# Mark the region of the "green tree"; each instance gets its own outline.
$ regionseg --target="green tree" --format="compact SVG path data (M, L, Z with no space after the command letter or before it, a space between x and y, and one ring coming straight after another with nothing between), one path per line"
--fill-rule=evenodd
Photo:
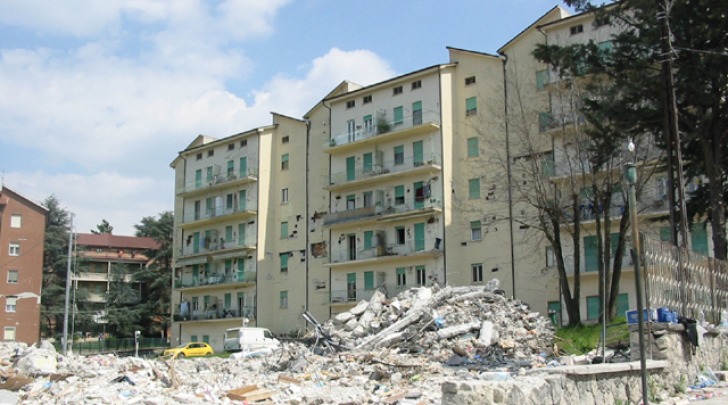
M45 233L42 294L41 316L43 320L41 328L44 337L54 337L62 332L64 308L65 304L65 290L68 259L68 250L69 234L71 230L71 218L69 212L61 207L57 198L52 194L41 203L48 211Z
M147 270L136 273L136 280L142 283L144 294L145 317L144 322L149 325L147 331L151 334L166 333L170 321L172 284L172 255L174 219L172 212L168 211L159 214L157 218L149 216L142 219L140 224L135 225L136 230L136 236L154 238L158 243L158 249L150 250L144 253L150 260Z
M122 263L115 263L111 265L109 289L107 294L106 307L106 321L109 328L116 337L133 337L134 331L141 329L140 321L144 312L144 306L140 304L140 292L137 284L130 282L132 274L128 270Z
M103 219L101 223L97 225L97 229L96 230L92 229L90 231L91 233L96 234L112 234L113 229L114 229L107 220Z

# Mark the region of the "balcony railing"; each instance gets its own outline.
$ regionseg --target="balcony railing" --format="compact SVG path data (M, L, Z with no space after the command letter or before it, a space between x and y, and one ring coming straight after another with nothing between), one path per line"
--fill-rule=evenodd
M385 244L381 243L370 248L366 248L353 250L347 249L340 249L331 252L331 263L340 263L386 257L408 256L418 254L433 252L437 253L441 252L442 246L440 238L426 238L419 241L411 240L407 241L403 244Z
M329 226L335 224L366 219L375 217L383 212L383 208L381 204L378 205L348 210L344 210L339 212L334 212L324 215L323 220L323 226Z
M255 203L247 202L244 204L239 204L231 206L227 206L227 204L217 204L213 206L197 212L190 212L183 217L182 224L188 224L196 222L209 220L237 214L255 214L257 211L257 207Z
M354 304L359 301L364 300L370 300L375 292L379 289L389 297L393 297L397 295L401 292L411 287L406 285L402 286L390 285L385 284L384 286L375 286L378 288L368 289L350 289L332 290L330 293L330 304L345 304L347 303Z
M377 163L373 163L371 167L360 167L352 171L342 171L330 173L330 184L333 186L370 179L379 176L388 174L401 173L428 166L439 166L441 161L440 155L429 155L416 159L413 157L404 158Z
M74 279L78 280L101 281L108 281L109 277L108 273L99 273L83 272L79 272L75 275Z
M229 319L242 318L255 319L256 307L252 305L239 308L211 308L207 310L194 310L181 313L175 313L172 319L176 322L197 321L201 320L222 319Z
M645 215L659 214L667 211L667 197L657 198L653 199L648 196L646 201L638 201L638 215ZM579 206L580 214L579 214L581 222L594 221L597 216L604 217L604 210L595 208L594 204L590 202L584 202ZM628 207L621 203L610 206L609 213L610 218L618 218L627 212ZM568 206L564 211L566 217L569 221L573 221L573 216Z
M213 175L211 179L197 180L185 183L182 187L177 190L177 195L197 191L203 191L207 189L228 184L228 183L237 182L253 181L257 180L258 174L258 167L251 167L246 169L243 173L235 173L235 172Z
M251 283L256 281L256 271L244 271L243 273L237 272L230 274L218 274L214 273L207 276L201 276L195 277L190 274L184 274L181 278L174 281L174 287L179 289L184 288L208 286L214 286L230 284L245 283Z
M416 127L421 125L430 124L440 125L440 116L438 111L428 111L421 114L415 114L403 117L401 120L390 120L384 117L377 118L369 125L360 126L354 129L333 136L324 146L326 148L331 148L356 142L372 138L381 135Z
M206 243L202 239L196 250L193 242L179 249L179 253L180 257L192 256L205 254L218 253L225 251L233 251L237 249L245 250L248 249L254 249L256 245L252 242L242 241L237 242L233 240L229 240L214 238L218 242L212 242ZM254 240L252 237L248 239Z
M386 202L376 202L374 206L351 209L336 210L324 216L323 221L324 226L329 226L342 223L370 219L386 219L394 216L398 216L410 214L416 214L419 212L428 212L434 209L441 209L442 205L440 199L429 197L416 197L405 200L402 204L395 205L393 200L388 198Z

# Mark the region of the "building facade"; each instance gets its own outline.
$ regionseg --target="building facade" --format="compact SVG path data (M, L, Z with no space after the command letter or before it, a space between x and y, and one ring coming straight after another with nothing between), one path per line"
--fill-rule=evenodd
M43 274L43 259L47 210L43 207L29 200L7 187L1 187L0 192L0 262L0 297L3 307L3 315L0 319L0 328L2 328L2 339L6 341L17 341L32 344L39 342L40 336L40 305Z

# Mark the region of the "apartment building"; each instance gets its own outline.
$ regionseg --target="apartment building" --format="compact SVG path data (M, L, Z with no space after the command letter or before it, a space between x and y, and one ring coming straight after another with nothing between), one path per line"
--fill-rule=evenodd
M2 339L6 341L16 341L32 344L39 342L40 336L40 306L43 271L43 259L47 210L3 185L0 189L0 243L3 247L0 251L0 300L3 306L3 315L0 319L0 326L2 330Z
M302 327L301 311L305 306L306 264L307 217L306 206L306 125L304 121L273 114L273 124L219 139L199 135L170 165L175 171L176 190L175 205L173 312L172 342L204 341L221 351L224 331L229 327L262 325L274 327L279 333Z
M93 321L101 326L104 322L105 308L107 300L107 294L115 282L122 281L130 284L141 296L144 287L134 278L134 274L144 270L149 262L145 251L158 248L158 244L153 238L115 235L104 233L99 234L87 233L76 233L75 238L75 249L76 269L73 279L74 298L77 306L83 305L85 310L93 313Z

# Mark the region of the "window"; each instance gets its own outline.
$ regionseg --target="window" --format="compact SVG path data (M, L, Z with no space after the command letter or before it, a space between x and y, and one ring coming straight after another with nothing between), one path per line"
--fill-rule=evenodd
M363 118L364 128L364 132L368 134L373 132L373 124L372 115L365 115Z
M281 140L282 143L284 144L288 144L290 140L289 136L283 136Z
M203 335L202 338L202 342L208 343L209 345L210 340L209 335Z
M598 320L600 315L601 309L601 302L598 296L591 296L586 298L587 304L587 320L593 321Z
M374 206L373 195L373 191L365 191L367 192L363 192L363 207L370 207Z
M577 25L570 27L570 33L571 35L575 35L583 32L583 26L584 25L580 24L578 25Z
M610 24L610 20L608 16L604 15L605 16L599 16L595 17L594 24L597 27L605 26Z
M549 81L549 73L548 69L543 69L545 70L540 70L536 72L536 86L537 90L542 90L546 85Z
M554 156L553 152L547 152L542 155L541 164L541 171L544 176L555 176L555 163Z
M7 296L6 299L6 304L5 311L8 312L16 312L17 297L11 296Z
M198 340L198 336L196 335L191 335L190 337L190 341L193 342L197 342Z
M372 249L373 247L373 236L374 232L370 230L371 231L364 231L364 248L365 250Z
M234 206L234 194L232 193L228 193L226 196L226 210L232 210Z
M394 108L393 113L394 118L393 123L395 125L404 123L403 122L403 117L404 119L403 110L403 106L399 106Z
M364 153L363 156L363 165L362 172L364 173L368 173L372 172L372 167L373 162L372 157L373 159L373 155L370 151L369 153Z
M3 340L8 341L15 341L16 337L16 328L14 327L4 327L4 333Z
M545 248L546 266L547 267L551 267L555 266L555 255L554 250L552 246L548 246Z
M199 309L199 297L192 297L192 310L194 311L198 311Z
M372 95L368 95L363 97L363 104L371 103L372 101Z
M242 148L247 146L247 140L241 140L240 143L240 147Z
M472 116L477 114L477 101L476 97L471 97L467 99L466 100L466 116Z
M233 143L231 143L227 145L227 150L230 151L234 150L235 146L235 144Z
M405 228L402 226L397 226L399 227L395 227L395 236L396 244L399 245L404 245L405 243Z
M474 179L470 179L469 182L469 198L472 199L479 199L480 197L480 180L481 179L478 178Z
M671 227L669 226L663 226L662 228L661 226L659 230L660 234L660 240L664 242L668 242L672 240L671 231Z
M203 154L201 153L197 153L196 156L196 160L201 160L203 158Z
M584 248L585 270L587 272L593 272L598 271L598 267L599 265L598 261L597 244L597 236L588 236L583 239Z
M395 186L395 205L401 205L405 203L404 188L403 184L398 186Z
M418 89L422 87L421 79L416 81L412 82L411 87L412 90Z
M234 173L234 160L228 160L227 163L227 171L228 179L231 179L231 177Z
M539 125L539 132L544 132L550 129L552 129L558 126L558 124L550 112L540 112L538 117Z
M16 270L8 270L7 281L8 284L17 284L18 280L18 271Z
M476 77L474 76L470 76L465 78L465 85L469 85L477 83L476 82Z
M283 154L281 160L281 170L288 170L289 168L289 154Z
M355 210L356 208L356 196L353 194L346 196L346 210Z
M213 168L212 166L208 166L207 168L206 166L206 179L208 182L212 182L213 178Z
M472 221L471 223L470 221L471 236L471 240L476 241L481 240L482 237L481 232L481 221Z
M280 229L280 238L283 239L288 239L289 235L288 234L288 222L281 222Z
M479 156L479 142L477 137L467 138L467 157L475 157Z
M422 124L422 103L421 101L417 101L412 104L413 121L413 125L418 125Z
M11 215L10 222L10 227L13 228L19 228L21 227L22 217L21 215L15 214L13 215Z
M284 203L288 203L289 199L289 197L288 188L283 188L281 191L281 202Z
M404 145L394 146L394 164L396 165L400 165L404 164Z
M405 286L406 284L406 269L403 267L399 267L401 268L396 268L397 284L397 286Z
M346 102L346 107L347 109L354 108L355 106L355 101L353 100L351 100Z
M549 316L552 316L551 320L553 326L561 326L561 305L560 301L549 301L547 304L548 312Z
M599 50L602 52L607 53L611 52L611 51L613 47L613 42L608 40L608 41L599 42L597 45Z
M425 266L421 265L415 266L415 270L417 279L417 284L421 286L427 285L426 284L426 273Z
M708 256L708 246L707 233L706 229L705 224L699 223L695 223L690 226L690 244L693 252L701 255Z
M374 272L372 271L365 271L364 274L364 289L367 290L374 290L375 287L374 282Z
M393 95L403 94L403 87L401 86L397 86L393 88Z
M20 245L17 243L10 243L9 246L9 256L19 256L20 254Z
M207 153L207 157L211 157L214 156L214 149L210 150L208 150Z
M475 264L471 264L472 278L472 282L477 283L482 283L483 281L483 267L482 263L477 263Z
M279 298L280 309L281 308L287 308L288 306L288 291L280 291Z
M288 272L288 266L289 256L290 256L289 252L287 252L279 254L280 264L280 272L284 273Z

